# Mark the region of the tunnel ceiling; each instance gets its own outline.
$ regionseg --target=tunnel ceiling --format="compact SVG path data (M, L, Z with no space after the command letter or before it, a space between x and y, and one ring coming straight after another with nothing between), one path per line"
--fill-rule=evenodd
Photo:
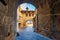
M43 4L45 4L46 1L47 3L48 1L49 5L53 2L54 5L52 5L56 7L54 7L56 14L57 12L60 13L60 0L48 0L50 1L46 0L19 0L17 1L21 3L19 4L25 3L29 3L33 4L36 8L39 8L40 5L42 8Z
M38 8L39 6L43 6L43 3L44 5L47 1L48 3L48 0L16 0L21 3L19 4L26 3L30 3L34 5Z
M9 2L10 1L14 2L18 1L20 4L25 3L29 3L33 4L36 8L39 8L40 5L42 8L43 3L44 5L46 1L48 2L48 0L6 0L2 0L5 1L5 4L6 2L8 6ZM50 5L52 1L55 1L53 2L55 7L54 6L55 12L60 13L60 0L54 0L49 0L49 5ZM1 1L0 0L0 2L1 2Z
M34 5L35 7L39 7L40 1L41 0L19 0L17 1L21 3L19 4L26 3L30 3Z

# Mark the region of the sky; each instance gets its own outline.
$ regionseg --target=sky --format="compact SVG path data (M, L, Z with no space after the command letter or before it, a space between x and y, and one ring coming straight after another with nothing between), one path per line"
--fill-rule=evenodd
M26 10L26 7L30 8L27 10L35 10L35 6L31 4L27 3L24 3L20 5L20 6L22 10Z

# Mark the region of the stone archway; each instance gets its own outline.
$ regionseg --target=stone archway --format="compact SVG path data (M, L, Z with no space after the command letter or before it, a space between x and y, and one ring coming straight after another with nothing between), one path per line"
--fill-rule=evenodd
M38 13L35 19L34 20L36 24L37 25L34 24L36 28L36 30L39 30L38 33L40 32L41 34L45 35L49 35L50 34L49 30L50 32L50 10L49 6L48 1L42 6L41 4L40 6L40 2L36 0L36 1L31 0L33 1L28 0L30 1L25 0L21 1L23 0L19 1L21 0L16 0L15 5L15 19L16 21L16 17L17 13L16 15L17 12L16 11L18 6L23 3L27 2L32 4L35 5L36 9L37 7L38 12L36 13ZM46 29L47 32L45 32ZM42 4L42 1L41 2ZM35 3L36 2L38 3ZM48 24L48 25L47 26L47 24ZM44 33L45 34L43 34L43 33Z
M17 16L17 8L21 3L24 3L27 2L32 4L35 5L38 11L38 15L36 16L35 23L37 23L36 26L37 26L36 29L37 30L37 27L39 28L39 30L38 33L41 33L42 34L42 33L45 33L43 32L45 29L48 30L45 28L47 26L48 29L49 29L50 25L49 24L50 23L50 12L49 12L49 5L46 3L46 5L44 4L44 7L42 7L40 3L43 3L41 2L42 0L9 0L9 1L7 0L7 2L8 4L7 5L8 6L8 10L7 10L8 11L5 16L6 16L10 18L8 20L10 20L11 19L11 22L13 26L12 27L14 27L11 29L16 28L16 16ZM14 30L12 30L12 32L10 36L4 38L6 38L6 40L8 40L8 39L13 40L14 35L13 34L14 34L14 30L16 30L14 29ZM13 20L13 23L12 23L12 20ZM46 21L49 21L46 23ZM8 25L7 27L11 25ZM39 31L42 30L41 32ZM12 38L10 39L11 36ZM45 23L46 25L44 25ZM46 20L49 19L49 20ZM47 11L48 10L48 12ZM38 19L36 20L36 19ZM8 23L10 23L8 22ZM46 34L46 33L44 35ZM7 39L7 38L9 38ZM5 14L5 13L4 13ZM6 19L5 19L6 20ZM45 19L45 20L44 20ZM34 24L35 25L35 24ZM48 24L48 25L47 25ZM44 26L43 25L44 25ZM7 29L7 28L6 28ZM40 29L41 28L41 29ZM42 30L43 29L43 30ZM12 34L13 33L13 34Z
M15 20L17 19L16 17L17 17L17 9L20 4L22 4L22 3L26 3L27 1L21 2L20 0L16 0L16 3L15 3ZM33 4L33 2L32 1L27 2ZM15 23L15 26L16 26L16 23ZM16 21L15 22L16 22ZM15 28L16 28L16 27Z
M18 15L16 14L18 12L16 11L18 6L21 4L27 2L30 3L36 6L37 10L38 10L38 14L37 14L38 16L36 16L36 18L34 19L35 22L34 22L35 24L34 25L36 26L36 30L38 30L38 31L35 31L41 34L49 36L50 33L52 32L50 31L51 24L50 23L51 23L51 17L50 16L51 16L50 11L51 11L50 6L49 6L50 4L48 3L48 0L47 1L45 0L46 2L43 1L41 0L5 0L6 3L8 4L5 6L2 3L0 3L0 6L1 8L0 9L1 11L0 11L1 13L0 14L2 15L0 16L0 27L1 29L4 29L4 30L0 30L0 31L4 31L0 33L0 38L1 38L1 40L4 40L5 39L5 40L9 40L10 39L11 40L15 39L13 37L14 37L14 31L16 27L15 23L16 24L16 15ZM60 25L59 24L60 23L59 20L60 20L59 17L60 17L60 14L59 14L60 13L60 11L59 11L59 7L56 6L59 6L60 3L59 2L60 2L60 0L57 0L57 1L55 0L56 2L55 4L56 4L55 8L56 10L55 11L56 11L56 13L55 13L55 18L56 20L55 21L56 21L55 24L56 24L56 29L55 30L57 30L58 29L59 30L58 28L59 28ZM11 34L9 35L8 30L10 30L10 27L11 27L11 31L12 31L12 33L10 32ZM51 4L52 0L49 0ZM7 23L7 25L1 23ZM55 36L57 37L57 39L60 38L60 37ZM60 35L58 34L59 33L59 31L57 31L58 33L56 35L58 34L58 35ZM9 35L9 36L6 36L6 35ZM6 20L8 20L8 22ZM56 24L56 22L58 23ZM4 37L4 39L2 39ZM12 37L12 38L9 38ZM57 13L57 12L59 12ZM7 25L9 25L7 26ZM7 29L5 30L5 29ZM4 34L4 33L6 33ZM54 0L53 0L54 1ZM58 1L58 2L57 1ZM58 10L58 11L57 11ZM59 15L58 15L59 14ZM4 19L4 20L3 19ZM37 20L36 20L37 19ZM4 21L5 20L5 21ZM4 22L3 21L4 21ZM36 25L35 25L36 24ZM3 26L4 25L4 26ZM3 26L3 27L2 27ZM58 26L58 27L57 26ZM14 28L15 27L15 28ZM13 28L14 28L14 29ZM52 28L53 29L53 28ZM7 31L6 30L7 30ZM43 33L44 33L44 34ZM5 35L6 34L6 35Z
M28 20L33 20L34 17L35 19L36 14L37 14L35 6L29 3L25 3L23 3L23 4L19 5L17 9L17 23L16 21L17 25L16 30L25 28L26 27L25 22ZM26 7L28 5L26 4L30 5L27 7L30 9L26 10L26 8L22 9L24 8L21 8L21 6L24 7L24 4L25 4ZM22 24L19 26L18 23ZM33 10L32 8L33 6ZM31 8L31 6L32 6L32 7Z

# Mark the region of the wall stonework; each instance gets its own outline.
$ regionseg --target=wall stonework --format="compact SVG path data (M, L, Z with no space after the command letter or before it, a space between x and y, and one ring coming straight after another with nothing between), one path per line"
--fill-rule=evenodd
M43 5L43 8L42 5L40 3L43 3L41 2L42 0L38 0L38 1L37 0L35 1L35 0L32 0L31 2L30 0L28 1L30 3L34 4L36 8L36 7L38 12L37 12L37 15L34 20L35 22L34 22L35 24L34 24L34 27L36 31L34 31L39 33L43 35L44 35L49 37L51 33L51 27L52 27L52 29L54 29L53 37L54 39L59 40L60 39L60 29L59 28L60 28L60 7L59 4L60 4L60 1L59 1L58 2L56 1L55 9L54 10L55 11L55 14L53 16L55 15L55 17L54 17L54 24L55 25L54 28L51 26L51 21L52 19L51 19L51 10L49 5L48 0L47 3ZM20 1L20 0L5 0L6 3L8 4L5 6L0 2L0 40L14 40L14 24L16 19L15 17L16 17L16 13L15 12L16 12L16 7L15 6L19 5L21 3L27 2L27 0L25 1L26 0ZM37 1L37 3L36 2ZM30 2L29 1L30 1ZM58 3L59 2L59 3Z
M14 21L13 8L15 7L11 6L15 4L13 4L15 2L12 2L12 4L11 3L12 0L8 1L10 0L6 0L7 5L5 7L0 1L0 40L14 40Z

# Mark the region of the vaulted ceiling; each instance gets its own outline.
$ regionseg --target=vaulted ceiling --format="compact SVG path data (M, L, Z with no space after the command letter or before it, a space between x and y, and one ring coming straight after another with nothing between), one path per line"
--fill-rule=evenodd
M16 3L16 1L21 4L24 3L30 3L34 5L36 5L34 6L38 8L39 6L43 7L43 6L47 1L49 4L51 8L51 6L54 7L54 11L58 13L60 13L60 0L0 0L0 2L1 2L5 5L6 5L10 2L8 1L15 1Z
M36 5L34 6L38 8L40 5L43 6L43 4L44 4L49 1L47 0L18 0L18 1L20 4L25 3L30 3L34 5Z

